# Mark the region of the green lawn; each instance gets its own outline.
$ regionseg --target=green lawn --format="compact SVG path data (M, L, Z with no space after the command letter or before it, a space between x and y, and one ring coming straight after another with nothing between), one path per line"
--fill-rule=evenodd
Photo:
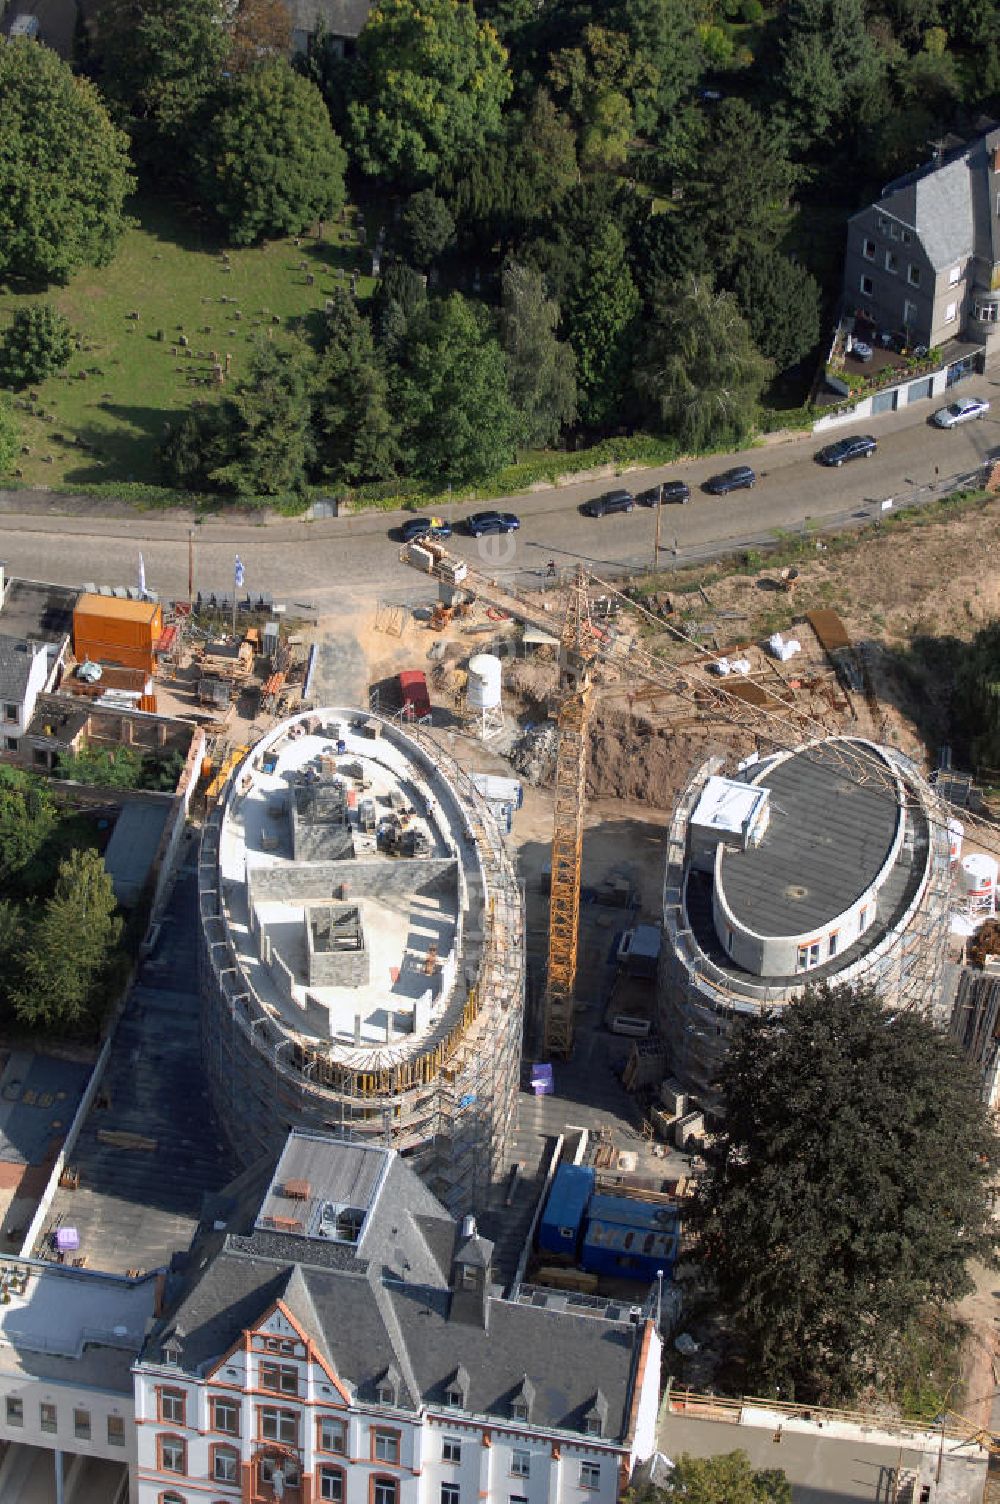
M69 318L81 344L65 372L14 398L27 454L19 456L20 483L66 489L82 484L159 481L152 454L166 424L196 400L214 399L218 392L213 375L213 353L223 363L230 356L229 383L246 373L251 341L321 308L336 285L349 286L352 270L371 269L370 252L358 244L353 210L345 223L326 225L322 244L312 237L271 242L258 248L228 252L210 235L156 203L143 201L132 209L141 226L127 235L112 266L80 273L68 287L26 296L0 287L0 328L20 305L48 298ZM374 284L369 276L359 275L358 296L369 297Z

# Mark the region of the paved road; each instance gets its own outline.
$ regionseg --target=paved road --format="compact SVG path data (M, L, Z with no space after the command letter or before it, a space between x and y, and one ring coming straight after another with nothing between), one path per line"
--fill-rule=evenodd
M858 425L879 436L879 454L838 469L822 469L813 459L819 441L811 435L741 453L631 474L624 482L639 490L670 476L688 480L694 494L691 504L662 509L661 538L669 567L675 544L681 561L727 543L743 542L846 513L872 511L878 500L973 467L1000 444L1000 383L979 379L970 388L993 396L995 416L945 433L927 424L930 403ZM195 527L195 587L205 592L232 589L234 554L244 559L247 589L267 591L290 606L306 603L326 612L352 608L383 595L398 598L422 593L418 576L397 561L398 544L388 536L398 516L368 512L351 518L314 521L209 517ZM46 497L45 493L0 492L0 554L10 573L67 584L136 584L139 552L143 553L147 582L165 598L187 597L189 517L185 514L103 509L89 498ZM543 571L549 558L565 566L582 560L599 574L602 566L647 566L652 562L655 512L638 508L631 514L590 520L579 515L579 504L610 484L591 481L500 500L497 505L516 510L523 520L520 533L508 539L454 539L455 549L491 568ZM755 490L714 499L696 489L708 475L744 459L754 465L760 479ZM450 509L459 518L476 508L467 503Z

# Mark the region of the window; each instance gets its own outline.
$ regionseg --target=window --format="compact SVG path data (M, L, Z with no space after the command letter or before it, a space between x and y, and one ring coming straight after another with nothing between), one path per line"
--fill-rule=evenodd
M277 1441L291 1445L298 1445L298 1417L296 1412L265 1407L259 1411L260 1426L259 1433L263 1439Z
M239 1455L235 1448L224 1446L217 1446L213 1448L212 1468L212 1477L214 1481L226 1483L237 1483L239 1478Z
M269 1337L265 1339L265 1348L270 1352L279 1353L286 1356L294 1356L295 1352L295 1345L293 1341Z
M456 1463L461 1463L461 1442L459 1438L444 1437L442 1447L442 1459L447 1462Z
M398 1487L395 1479L377 1477L373 1480L372 1489L371 1504L398 1504Z
M6 1420L8 1425L15 1426L22 1426L24 1417L23 1412L23 1400L9 1395L6 1399Z
M978 320L985 323L996 323L1000 322L1000 305L987 303L975 306L975 315Z
M603 1424L601 1418L595 1414L587 1418L586 1425L586 1434L591 1436L600 1437L603 1433Z
M949 270L948 285L950 286L954 286L959 282L961 275L961 270L959 266L954 266Z
M160 1495L160 1504L186 1504L180 1495L172 1491Z
M398 1431L382 1429L375 1429L372 1438L372 1458L398 1465L400 1456L400 1435Z
M346 1426L343 1420L330 1416L322 1416L319 1421L319 1431L318 1448L322 1451L340 1454L346 1454Z
M293 1396L298 1395L298 1370L293 1366L264 1361L260 1366L260 1384L263 1389Z
M239 1435L239 1422L240 1412L238 1404L234 1400L211 1397L212 1419L212 1429L231 1435Z
M454 1408L463 1408L464 1396L462 1390L458 1388L450 1387L446 1391L445 1398L445 1402L447 1406Z
M298 1464L288 1459L265 1458L259 1462L259 1475L261 1483L273 1489L273 1484L276 1474L280 1474L285 1485L292 1488L298 1488L300 1481Z
M867 276L862 276L860 280L860 289L863 294L867 296L872 296L874 289L873 279Z
M896 253L890 250L885 252L885 269L892 274L898 273L898 259Z
M832 932L829 937L828 942L828 956L833 957L837 954L839 939L839 932Z
M904 229L901 234L902 243L908 245L912 243L912 233L909 231Z
M15 752L18 750L19 742L18 737L4 736L4 749L10 752Z
M873 239L865 238L863 242L863 254L866 260L874 261L876 253L876 244Z
M909 263L907 276L909 284L915 287L919 287L921 275L920 267L913 263Z
M342 1504L344 1496L344 1474L342 1469L334 1467L322 1466L319 1470L320 1500L331 1501L331 1504Z
M800 971L811 969L819 964L820 956L820 942L816 941L798 947L796 970Z
M894 240L900 239L901 232L900 227L896 222L890 222L889 229L890 238Z
M15 703L4 702L3 707L3 715L5 721L12 721L16 722L18 719L18 707Z
M522 1399L516 1399L511 1406L511 1414L513 1419L523 1421L528 1421L528 1407L527 1402Z
M601 1469L598 1463L582 1462L580 1466L580 1477L579 1484L582 1489L593 1490L600 1489Z
M107 1439L109 1446L124 1447L125 1443L125 1424L123 1416L113 1415L107 1415Z
M528 1504L528 1500L527 1496L517 1495L509 1495L509 1504Z
M880 216L877 222L879 232L884 235L888 233L889 227L888 222L884 217Z
M918 315L917 305L909 300L904 300L903 311L903 319L904 327L908 329L915 323Z
M397 1390L395 1382L390 1379L383 1379L377 1385L377 1395L378 1401L381 1405L390 1406L395 1406L397 1399Z
M512 1476L526 1478L530 1477L530 1469L531 1455L529 1451L521 1449L514 1449L511 1454L510 1465L510 1472Z
M460 1488L458 1484L450 1482L441 1483L440 1494L440 1504L460 1504Z
M159 1466L161 1471L171 1471L181 1474L186 1473L186 1444L183 1439L170 1436L160 1436L158 1440L159 1454Z
M479 1282L477 1272L475 1268L471 1266L461 1266L461 1287L466 1290L477 1290Z
M57 1429L57 1410L54 1404L44 1402L40 1404L40 1429L45 1432L55 1433Z
M859 932L864 932L868 927L871 915L871 910L870 906L866 905L859 911Z
M91 1416L89 1410L81 1409L74 1409L74 1434L79 1439L91 1439Z
M160 1421L178 1425L186 1425L186 1396L183 1391L172 1389L162 1389L158 1391L159 1409L158 1417Z
M946 307L944 317L944 322L949 323L955 321L958 316L958 302L950 302Z

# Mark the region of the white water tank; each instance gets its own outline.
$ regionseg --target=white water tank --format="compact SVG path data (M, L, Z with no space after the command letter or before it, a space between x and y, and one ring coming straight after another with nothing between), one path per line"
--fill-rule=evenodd
M982 901L993 898L996 892L998 873L998 862L993 858L981 853L973 853L962 859L958 871L960 890L965 897Z
M954 869L961 856L964 833L964 826L956 817L950 817L948 821L949 851L950 866Z
M467 697L469 707L486 711L500 707L502 678L500 659L491 654L481 653L471 657L468 668Z

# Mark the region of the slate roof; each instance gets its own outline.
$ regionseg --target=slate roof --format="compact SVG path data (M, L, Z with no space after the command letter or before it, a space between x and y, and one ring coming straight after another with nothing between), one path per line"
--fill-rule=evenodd
M992 264L1000 259L1000 231L995 194L990 192L991 157L1000 140L1000 131L992 129L941 163L925 166L889 184L874 206L916 230L927 256L937 272L950 267L973 254Z
M486 1326L451 1316L451 1255L470 1241L458 1238L458 1226L404 1162L393 1154L382 1190L358 1248L270 1232L208 1231L192 1245L187 1281L148 1340L142 1358L162 1362L164 1343L176 1332L181 1342L179 1365L183 1371L205 1374L280 1299L315 1340L334 1371L361 1403L378 1404L378 1382L392 1369L399 1377L398 1408L414 1412L425 1406L441 1407L458 1369L467 1381L466 1412L510 1421L512 1401L527 1385L532 1391L530 1425L586 1433L586 1417L596 1404L607 1404L606 1438L624 1437L634 1362L642 1329L630 1323L506 1301L495 1289L489 1296ZM246 1221L246 1200L236 1196L237 1217ZM351 1147L331 1142L331 1153ZM478 1239L477 1254L491 1246Z
M33 649L25 639L0 634L0 700L21 705L24 699L33 660Z
M372 0L284 0L291 16L293 30L313 35L321 29L334 38L356 39L367 22Z

